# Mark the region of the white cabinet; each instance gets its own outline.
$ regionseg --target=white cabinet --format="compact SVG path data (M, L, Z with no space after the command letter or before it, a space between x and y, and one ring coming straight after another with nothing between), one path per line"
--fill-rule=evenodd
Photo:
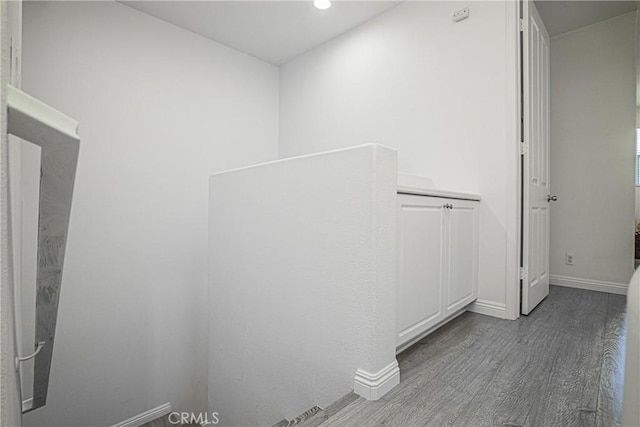
M452 206L445 215L446 219L445 228L448 235L446 286L446 307L445 314L451 314L466 306L477 298L477 273L478 253L477 249L478 233L478 202L465 200L451 200L447 202Z
M398 347L402 347L427 333L436 326L477 298L478 232L478 201L405 194L398 194L398 251L397 255L398 289L397 301L398 305Z
M398 284L397 302L398 306L398 345L405 343L438 323L443 317L444 282L445 216L447 209L443 207L443 200L437 198L399 194L398 227L398 258L397 262Z

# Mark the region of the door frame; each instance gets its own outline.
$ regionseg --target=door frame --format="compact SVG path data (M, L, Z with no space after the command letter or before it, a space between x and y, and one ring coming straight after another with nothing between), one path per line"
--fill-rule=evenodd
M521 293L521 283L520 274L522 247L522 164L521 148L522 132L522 64L521 52L522 34L520 30L520 20L522 16L522 2L531 0L509 0L505 2L506 22L506 135L508 145L507 151L508 157L507 167L508 187L507 191L506 254L505 318L512 320L518 319L520 315Z

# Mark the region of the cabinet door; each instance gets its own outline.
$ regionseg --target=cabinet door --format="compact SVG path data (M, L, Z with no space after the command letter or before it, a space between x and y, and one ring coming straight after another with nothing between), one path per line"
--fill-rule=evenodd
M463 200L448 200L447 202L453 205L447 214L447 239L448 243L447 258L446 315L462 308L477 298L478 232L478 202Z
M404 344L429 329L441 320L444 315L442 301L443 294L444 226L444 216L443 199L421 196L398 194L398 201L398 295L398 345Z

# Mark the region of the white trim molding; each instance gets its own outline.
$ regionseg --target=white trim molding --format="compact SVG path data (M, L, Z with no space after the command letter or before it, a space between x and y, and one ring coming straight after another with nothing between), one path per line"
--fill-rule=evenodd
M507 319L506 305L502 303L498 303L482 299L478 299L468 306L466 310L476 313L490 316L502 319Z
M113 425L112 427L139 427L149 422L157 419L167 414L171 413L171 403L166 403L150 410L137 415L119 423Z
M626 295L628 290L628 284L622 283L602 281L587 279L564 276L556 275L550 275L549 278L552 285L575 288L609 293L622 295Z
M396 355L399 354L423 339L438 329L454 319L467 311L467 307L464 307L441 321L432 327L410 340L397 347L396 348Z
M400 380L400 372L398 362L394 358L394 361L376 373L372 374L361 369L357 369L354 381L354 392L359 395L368 400L378 400L389 391L399 384Z

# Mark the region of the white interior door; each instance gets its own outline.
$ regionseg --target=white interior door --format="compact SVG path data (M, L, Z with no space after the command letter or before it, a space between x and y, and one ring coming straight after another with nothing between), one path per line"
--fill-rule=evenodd
M523 175L523 235L522 314L528 314L549 294L549 251L550 229L549 200L550 196L549 169L549 35L532 1L523 1L523 8L523 83L523 122L524 126L523 163L522 171Z

